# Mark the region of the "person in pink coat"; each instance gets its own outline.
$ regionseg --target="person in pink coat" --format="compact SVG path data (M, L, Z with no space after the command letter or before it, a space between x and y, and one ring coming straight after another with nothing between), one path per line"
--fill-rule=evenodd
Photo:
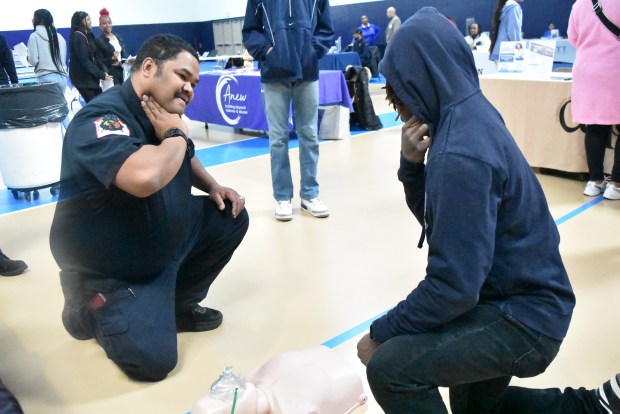
M569 41L576 47L576 56L573 68L572 99L572 111L573 121L586 125L585 146L590 179L584 190L584 195L597 196L602 193L606 199L620 200L620 149L615 145L614 160L610 183L605 180L603 166L606 146L613 125L620 124L620 79L618 75L620 64L620 41L603 24L594 11L591 0L577 0L573 5L569 21L568 34ZM620 2L616 0L598 0L605 15L614 25L620 27Z

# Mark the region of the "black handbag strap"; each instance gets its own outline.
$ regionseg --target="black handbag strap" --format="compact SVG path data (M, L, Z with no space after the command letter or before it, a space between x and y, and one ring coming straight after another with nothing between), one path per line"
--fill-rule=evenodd
M615 25L609 20L603 12L603 9L598 0L592 0L593 8L594 12L599 18L605 27L620 41L620 28Z

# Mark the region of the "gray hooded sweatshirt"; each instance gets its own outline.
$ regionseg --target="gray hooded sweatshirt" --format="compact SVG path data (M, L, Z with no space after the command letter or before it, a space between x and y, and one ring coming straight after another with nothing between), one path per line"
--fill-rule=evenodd
M50 43L46 29L44 25L38 25L35 30L30 36L28 42L28 55L27 59L29 63L35 67L35 73L37 77L52 73L59 73L66 76L67 72L66 63L66 53L67 49L65 40L60 33L57 33L61 61L62 65L59 70L54 63L53 58L51 54Z

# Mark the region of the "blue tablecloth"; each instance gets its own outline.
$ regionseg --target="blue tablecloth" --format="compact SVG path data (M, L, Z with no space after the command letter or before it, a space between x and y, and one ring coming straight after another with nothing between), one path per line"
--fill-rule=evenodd
M338 52L340 53L327 54L319 60L318 64L320 70L339 70L344 72L348 65L361 66L360 59L358 53L354 52Z
M194 91L194 99L186 109L185 115L193 120L243 129L250 129L262 131L268 130L261 91L260 72L256 70L251 71L233 70L201 73L199 82ZM352 109L351 101L344 76L341 71L320 71L319 78L319 105L340 105Z

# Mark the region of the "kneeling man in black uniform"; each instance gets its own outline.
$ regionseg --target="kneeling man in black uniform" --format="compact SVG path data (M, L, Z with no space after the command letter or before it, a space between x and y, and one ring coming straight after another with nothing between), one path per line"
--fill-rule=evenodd
M206 296L212 283L230 259L246 233L249 221L244 198L233 189L221 186L194 156L194 147L181 116L193 97L193 89L199 81L199 62L197 53L187 42L175 36L158 35L148 39L137 55L129 80L94 99L75 116L67 131L63 147L60 195L51 229L50 242L52 252L61 270L60 276L65 302L62 317L64 326L73 337L83 340L95 338L109 357L131 378L146 381L163 380L177 364L177 331L205 331L217 328L224 319L219 311L198 305ZM192 186L205 192L209 196L192 196Z

